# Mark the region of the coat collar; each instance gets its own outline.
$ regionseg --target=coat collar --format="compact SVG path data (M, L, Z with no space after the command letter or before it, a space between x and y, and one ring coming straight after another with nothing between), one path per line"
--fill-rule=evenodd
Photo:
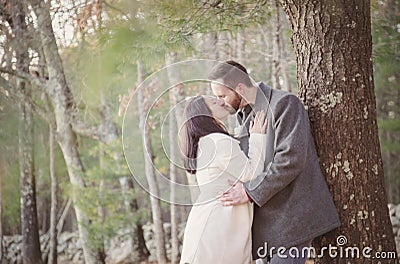
M271 98L272 88L268 86L261 82L257 83L257 84L259 88L257 92L256 101L254 105L254 111L258 111L266 108L270 106L269 105Z
M272 88L268 86L261 82L259 82L258 84L257 82L258 89L257 87L257 92L255 104L249 104L243 109L246 117L247 116L253 111L254 112L268 108L270 103L272 91Z

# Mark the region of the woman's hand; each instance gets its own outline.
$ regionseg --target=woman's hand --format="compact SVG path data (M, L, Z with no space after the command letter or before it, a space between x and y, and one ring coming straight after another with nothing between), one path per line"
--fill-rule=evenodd
M254 133L265 134L266 132L267 122L266 117L266 113L263 109L263 111L258 111L253 119L250 124L249 131L251 134Z

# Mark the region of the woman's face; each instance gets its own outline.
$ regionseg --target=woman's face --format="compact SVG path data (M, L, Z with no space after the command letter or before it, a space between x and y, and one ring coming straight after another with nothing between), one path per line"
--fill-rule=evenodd
M225 119L230 113L223 100L218 99L206 96L204 96L204 101L211 111L214 118L221 120Z

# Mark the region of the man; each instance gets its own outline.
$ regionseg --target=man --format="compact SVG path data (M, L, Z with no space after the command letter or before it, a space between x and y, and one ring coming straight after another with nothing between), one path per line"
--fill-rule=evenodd
M265 263L270 260L272 264L283 263L305 263L307 256L289 254L290 247L296 247L300 250L310 245L312 239L340 226L338 215L324 177L320 168L307 114L300 100L294 95L287 92L270 88L262 83L253 84L245 67L234 61L229 61L215 66L210 73L211 88L215 96L224 101L231 114L237 112L238 125L235 129L235 136L240 142L242 150L247 154L249 136L248 129L251 118L255 111L266 110L268 123L267 132L267 154L264 166L264 172L250 181L244 183L238 182L220 197L220 201L226 206L232 206L248 202L254 202L254 215L252 229L252 251L253 259L262 259ZM276 250L283 246L286 250Z

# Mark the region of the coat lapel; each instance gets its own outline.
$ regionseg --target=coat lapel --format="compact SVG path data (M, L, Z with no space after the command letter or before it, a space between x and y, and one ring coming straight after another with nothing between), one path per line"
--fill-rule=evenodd
M235 136L240 142L241 149L243 150L246 155L248 154L249 128L251 118L246 119L248 116L253 114L258 111L263 110L267 110L267 119L271 120L272 115L270 109L270 104L272 92L272 88L271 88L261 82L257 84L258 86L256 100L255 104L246 106L244 110L244 115L243 119L237 115L238 122L240 125L235 128ZM269 153L270 157L269 158L267 154L266 164L273 159L273 153ZM267 133L273 134L270 123L268 123ZM269 140L273 147L274 136L268 136ZM244 119L245 123L240 122Z

